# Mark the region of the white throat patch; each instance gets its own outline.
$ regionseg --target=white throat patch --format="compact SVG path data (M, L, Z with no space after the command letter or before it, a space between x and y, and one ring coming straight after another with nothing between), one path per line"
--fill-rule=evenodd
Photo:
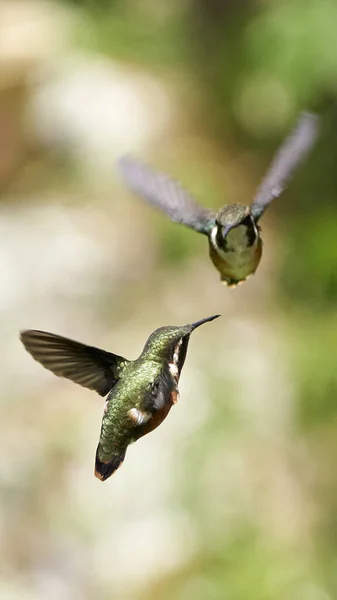
M179 358L181 345L182 345L182 338L181 338L175 347L173 354L173 357L172 362L169 363L169 370L172 376L176 379L178 379L179 374L178 365Z

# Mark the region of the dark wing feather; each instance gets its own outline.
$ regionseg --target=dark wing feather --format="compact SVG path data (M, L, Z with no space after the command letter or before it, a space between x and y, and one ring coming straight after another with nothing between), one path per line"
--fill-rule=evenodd
M119 169L125 181L130 188L144 198L152 205L160 209L168 215L172 221L183 224L201 233L207 234L214 225L216 215L213 211L204 208L199 205L181 185L166 175L156 172L152 169L131 156L128 155L121 158L118 163Z
M173 388L172 379L165 374L161 374L153 383L151 387L151 391L148 398L148 410L151 412L155 410L160 412L164 407L171 392Z
M252 205L251 211L256 221L259 219L270 202L276 198L282 193L290 178L296 169L304 159L311 149L317 137L319 120L316 115L309 113L302 113L295 129L286 139L278 151L271 166L261 184L257 192Z
M53 334L36 330L21 331L20 338L27 351L31 354L34 359L58 376L67 378L84 387L97 391L101 396L105 396L112 388L119 379L121 370L128 361L123 357Z

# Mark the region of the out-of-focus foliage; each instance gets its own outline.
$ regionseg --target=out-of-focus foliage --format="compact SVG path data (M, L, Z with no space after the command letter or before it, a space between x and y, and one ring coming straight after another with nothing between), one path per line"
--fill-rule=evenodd
M336 369L337 341L337 178L336 41L337 4L332 0L171 0L76 0L48 2L14 0L0 5L0 200L1 364L0 433L0 598L23 599L41 598L219 600L332 600L337 597L336 556L337 477L333 459L337 452ZM131 448L123 467L104 486L93 478L92 468L103 406L99 398L69 382L57 379L34 363L17 342L18 329L33 327L53 331L135 358L150 331L163 324L187 322L220 311L223 318L192 338L180 385L181 400L158 430ZM226 202L249 202L277 146L303 108L319 112L323 121L319 142L282 197L272 205L262 221L264 253L258 273L235 291L222 287L208 259L205 239L169 222L122 188L113 163L120 154L131 150L180 179L205 205L217 207Z

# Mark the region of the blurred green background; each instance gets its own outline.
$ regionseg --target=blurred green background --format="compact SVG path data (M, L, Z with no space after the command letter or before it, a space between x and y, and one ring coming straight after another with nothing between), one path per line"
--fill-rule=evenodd
M334 460L337 453L337 200L337 48L336 39L337 5L335 0L88 0L63 2L3 0L0 4L0 317L1 321L0 486L0 599L271 600L332 600L337 598L337 476ZM104 485L93 477L93 466L103 407L101 398L46 371L26 354L17 338L20 328L43 328L135 359L150 332L163 324L184 324L220 311L223 318L193 335L180 384L181 400L161 427L130 448L123 468ZM235 291L221 286L203 238L172 224L123 188L115 168L116 158L129 150L182 181L204 204L216 208L227 202L249 202L275 151L303 108L322 114L320 141L287 190L262 219L264 253L258 273Z

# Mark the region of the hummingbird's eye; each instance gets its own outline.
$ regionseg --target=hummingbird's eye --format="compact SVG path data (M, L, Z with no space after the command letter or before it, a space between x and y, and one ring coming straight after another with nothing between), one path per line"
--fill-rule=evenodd
M242 224L246 226L247 227L252 227L254 224L253 219L251 213L250 213L242 220Z
M224 248L227 243L226 238L225 226L224 228L220 223L217 227L216 231L216 235L215 237L217 246L221 248Z
M254 244L258 237L258 230L255 223L253 216L250 213L242 222L242 223L246 228L246 234L248 242L248 246L250 246Z

